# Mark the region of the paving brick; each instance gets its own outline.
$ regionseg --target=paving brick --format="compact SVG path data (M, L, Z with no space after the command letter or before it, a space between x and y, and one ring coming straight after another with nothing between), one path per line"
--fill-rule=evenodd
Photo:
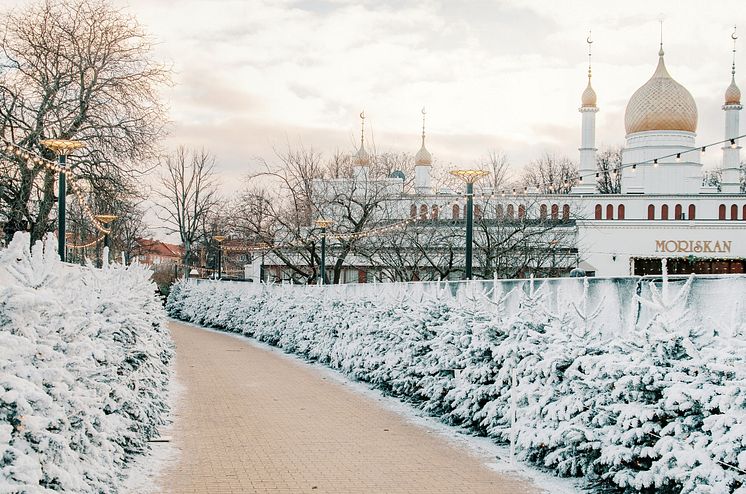
M470 493L515 494L540 492L529 481L492 472L478 458L341 384L325 378L311 367L254 346L237 338L171 322L170 327L176 346L176 375L185 388L172 432L172 444L179 452L179 459L166 467L157 480L160 493L347 493Z

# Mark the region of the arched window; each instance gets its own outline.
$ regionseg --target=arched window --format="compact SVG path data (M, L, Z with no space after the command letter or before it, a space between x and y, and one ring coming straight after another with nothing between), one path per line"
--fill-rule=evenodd
M675 208L674 217L675 220L679 220L683 219L683 212L681 204L676 204Z
M551 207L551 219L554 220L558 220L559 216L559 207L557 204L553 204Z
M565 221L569 221L570 217L570 207L568 204L564 204L566 205L563 205L562 216L562 220Z
M664 220L668 220L668 214L669 210L668 205L665 204L661 206L661 219Z
M417 206L413 204L410 209L410 217L413 219L415 219L417 215Z
M696 216L696 208L694 204L690 204L688 207L688 219L690 220L694 220Z
M504 217L504 209L502 205L500 204L499 203L496 207L496 215L497 219L503 219Z
M742 220L746 220L746 203L743 207L743 211Z
M424 204L420 206L420 220L427 220L428 218L428 209L427 205L424 205Z
M598 220L602 219L602 206L599 204L598 203L595 207L595 219Z
M618 208L618 213L617 215L619 220L624 220L625 218L625 207L623 204L619 204L617 210Z
M547 216L547 206L546 204L542 204L540 207L540 219L542 220L546 220Z
M737 220L738 218L738 206L734 204L731 207L731 220Z
M452 210L452 217L453 219L458 220L460 217L460 208L458 204L454 204Z
M520 220L524 220L526 216L526 206L522 204L518 206L518 219Z
M479 205L475 205L474 208L474 219L476 219L478 220L482 218L482 207Z
M514 219L514 206L511 204L510 203L507 207L507 216L510 220Z
M722 203L719 207L719 220L725 220L726 218L726 206L723 204Z
M438 205L433 205L431 209L431 219L436 220L438 219L439 215L439 209Z
M655 218L655 206L652 204L651 203L648 207L648 220L654 220Z
M606 208L606 219L608 220L612 220L613 218L614 212L614 208L612 204L608 204Z

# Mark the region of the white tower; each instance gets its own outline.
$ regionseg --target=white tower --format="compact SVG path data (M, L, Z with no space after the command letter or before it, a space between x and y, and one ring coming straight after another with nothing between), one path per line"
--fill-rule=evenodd
M579 174L580 178L576 185L574 185L571 192L579 194L591 194L597 192L597 183L595 176L597 167L596 163L595 130L595 122L596 114L599 110L596 105L597 99L596 94L591 84L592 73L591 68L591 46L592 42L590 32L587 39L589 60L588 73L588 83L586 89L582 92L580 112L582 117L581 142L580 153Z
M431 171L432 159L431 155L425 146L425 110L423 107L422 112L422 142L421 147L415 156L415 190L416 194L432 194L431 181Z
M740 147L736 139L739 134L739 116L742 106L740 101L741 93L735 81L735 65L736 41L737 37L734 27L734 31L731 36L734 42L733 51L732 74L731 82L725 93L725 101L722 108L725 112L725 136L726 142L723 148L723 166L721 182L721 191L724 193L740 193Z
M370 159L364 145L364 125L365 115L363 110L360 114L361 124L361 137L360 146L356 154L353 159L353 176L356 180L367 181L369 172Z

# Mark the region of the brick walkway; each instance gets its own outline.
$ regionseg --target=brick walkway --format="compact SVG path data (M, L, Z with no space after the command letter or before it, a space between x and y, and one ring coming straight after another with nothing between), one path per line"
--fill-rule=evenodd
M539 492L528 481L499 475L484 467L479 459L386 409L375 401L325 377L315 369L232 337L172 322L170 326L177 348L176 373L184 391L172 432L172 444L179 452L179 460L165 467L158 481L159 492L188 493L466 493L514 494Z

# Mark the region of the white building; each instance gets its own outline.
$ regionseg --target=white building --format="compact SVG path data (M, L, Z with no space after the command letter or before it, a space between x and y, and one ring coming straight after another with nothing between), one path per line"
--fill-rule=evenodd
M669 270L678 273L742 273L746 271L746 195L742 191L741 178L739 114L742 108L740 91L735 81L735 57L730 82L724 95L724 142L711 149L696 140L698 115L696 103L687 89L672 78L665 65L663 46L661 42L657 65L651 78L630 97L625 114L626 142L622 153L621 194L600 194L597 189L595 122L599 110L589 62L587 86L581 95L581 131L579 177L570 194L541 195L527 191L515 191L511 194L476 193L475 210L481 217L494 219L495 224L536 220L554 220L573 230L572 265L567 265L565 272L575 265L596 276L660 274L661 258L669 258ZM423 124L422 144L415 157L415 173L413 193L405 193L401 177L368 182L367 191L385 189L393 206L386 209L387 221L408 219L429 220L463 220L464 210L455 192L434 190L431 181L432 158L426 147ZM723 153L721 188L704 186L701 155L705 151ZM368 156L361 135L361 145L355 157L354 180L367 180ZM364 282L366 267L363 260L351 257L344 280ZM319 182L320 187L345 187L338 179L334 184Z

